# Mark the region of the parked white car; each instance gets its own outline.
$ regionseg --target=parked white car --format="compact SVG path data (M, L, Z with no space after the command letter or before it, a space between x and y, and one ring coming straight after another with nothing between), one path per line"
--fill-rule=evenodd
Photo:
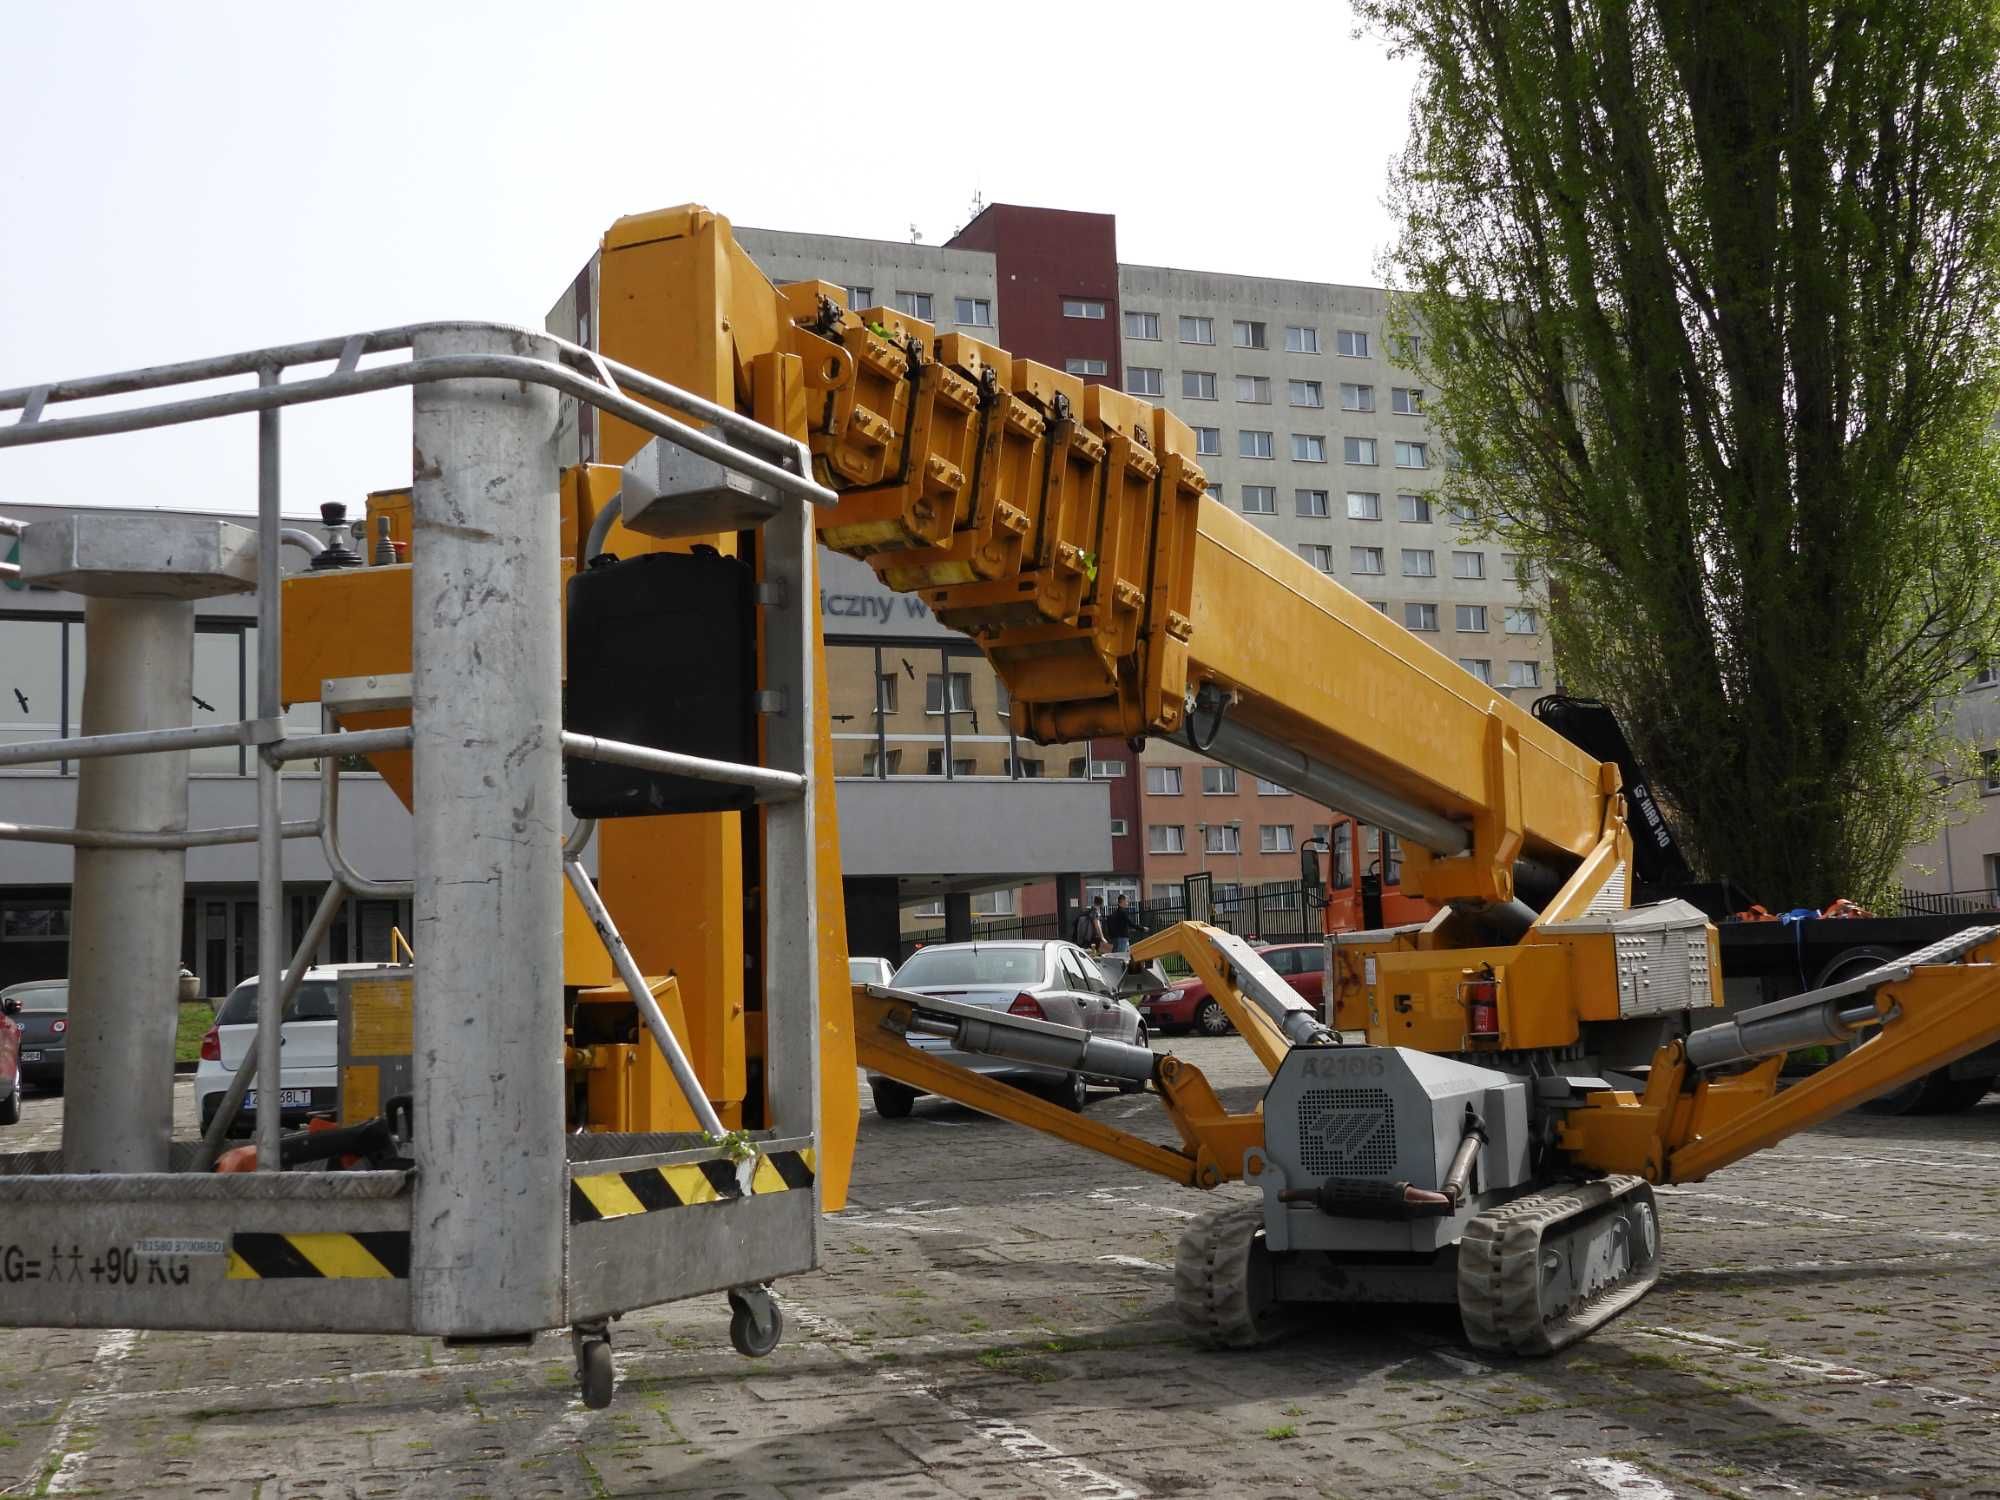
M281 1118L285 1124L302 1124L313 1115L337 1113L339 1102L338 1057L338 979L344 973L375 970L385 966L372 963L348 963L310 967L282 1018L282 1068L279 1082ZM195 1078L195 1091L202 1128L206 1131L244 1055L255 1046L257 978L240 983L216 1010L215 1023L203 1038ZM263 1089L255 1085L247 1094L232 1131L238 1135L251 1131Z
M864 984L888 985L894 973L894 965L886 958L850 956L848 962L850 983L857 985Z

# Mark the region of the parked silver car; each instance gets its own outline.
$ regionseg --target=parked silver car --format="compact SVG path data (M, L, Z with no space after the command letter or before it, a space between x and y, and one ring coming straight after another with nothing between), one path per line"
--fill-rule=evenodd
M898 969L891 983L898 988L1090 1030L1111 1040L1150 1046L1146 1024L1133 1004L1117 996L1109 973L1125 969L1123 956L1099 961L1068 941L1016 941L937 944L919 950ZM945 1038L911 1036L908 1044L972 1071L1040 1092L1072 1110L1081 1110L1087 1101L1089 1081L1081 1075L956 1052ZM872 1073L868 1079L877 1112L886 1118L907 1118L920 1092L898 1082ZM1139 1084L1104 1080L1126 1091L1137 1091Z

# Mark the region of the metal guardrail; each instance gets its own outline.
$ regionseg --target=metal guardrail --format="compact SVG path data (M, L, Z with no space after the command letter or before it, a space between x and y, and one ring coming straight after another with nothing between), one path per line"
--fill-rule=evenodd
M258 642L256 717L232 724L34 742L0 749L0 765L236 745L257 748L259 968L258 1042L231 1086L229 1104L237 1103L255 1076L279 1077L285 970L281 968L282 840L301 831L282 822L277 775L283 761L410 747L410 729L283 737L279 680L281 621L280 412L287 407L436 382L484 378L547 386L809 505L832 504L837 496L813 480L806 446L716 403L547 333L499 323L442 322L407 325L113 373L0 390L0 411L19 410L18 421L0 428L0 449L153 429L251 413L259 415L256 571ZM640 747L564 736L567 753L754 786L764 800L802 795L804 777L762 767L706 762ZM254 377L256 386L163 403L74 416L49 416L60 405L238 377ZM485 335L521 350L554 348L555 360L524 352L415 354L426 336ZM259 1170L279 1169L280 1110L265 1109L258 1114ZM191 847L237 829L146 838L120 847ZM364 880L335 861L334 889L391 885ZM286 370L331 361L329 373L286 382ZM709 425L695 428L636 398L642 397ZM363 367L365 357L408 351L411 359ZM315 831L337 852L331 819L324 812ZM0 535L20 535L26 523L0 516ZM130 831L99 830L115 841Z
M1941 915L1945 916L1976 915L2000 911L2000 891L1979 888L1944 892L1923 892L1903 887L1898 896L1899 914L1903 916Z

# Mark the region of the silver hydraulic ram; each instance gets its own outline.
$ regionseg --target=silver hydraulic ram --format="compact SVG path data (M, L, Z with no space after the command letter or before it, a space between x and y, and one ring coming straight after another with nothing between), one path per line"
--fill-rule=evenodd
M1875 992L1880 986L1906 981L1917 966L1950 962L2000 934L2000 925L1969 928L1854 978L1747 1010L1728 1021L1693 1032L1684 1043L1688 1064L1698 1072L1743 1065L1796 1049L1848 1042L1862 1029L1890 1019L1876 1003Z
M907 1031L947 1039L957 1051L1059 1070L1143 1084L1152 1080L1159 1058L1149 1047L1105 1039L1080 1028L1011 1014L887 986L866 985L867 994L908 1006Z

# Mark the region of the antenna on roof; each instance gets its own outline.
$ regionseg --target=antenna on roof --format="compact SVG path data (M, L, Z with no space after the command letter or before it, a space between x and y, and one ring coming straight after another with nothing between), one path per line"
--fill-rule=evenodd
M910 243L915 244L921 243L923 239L922 233L918 225L913 221L909 226Z

